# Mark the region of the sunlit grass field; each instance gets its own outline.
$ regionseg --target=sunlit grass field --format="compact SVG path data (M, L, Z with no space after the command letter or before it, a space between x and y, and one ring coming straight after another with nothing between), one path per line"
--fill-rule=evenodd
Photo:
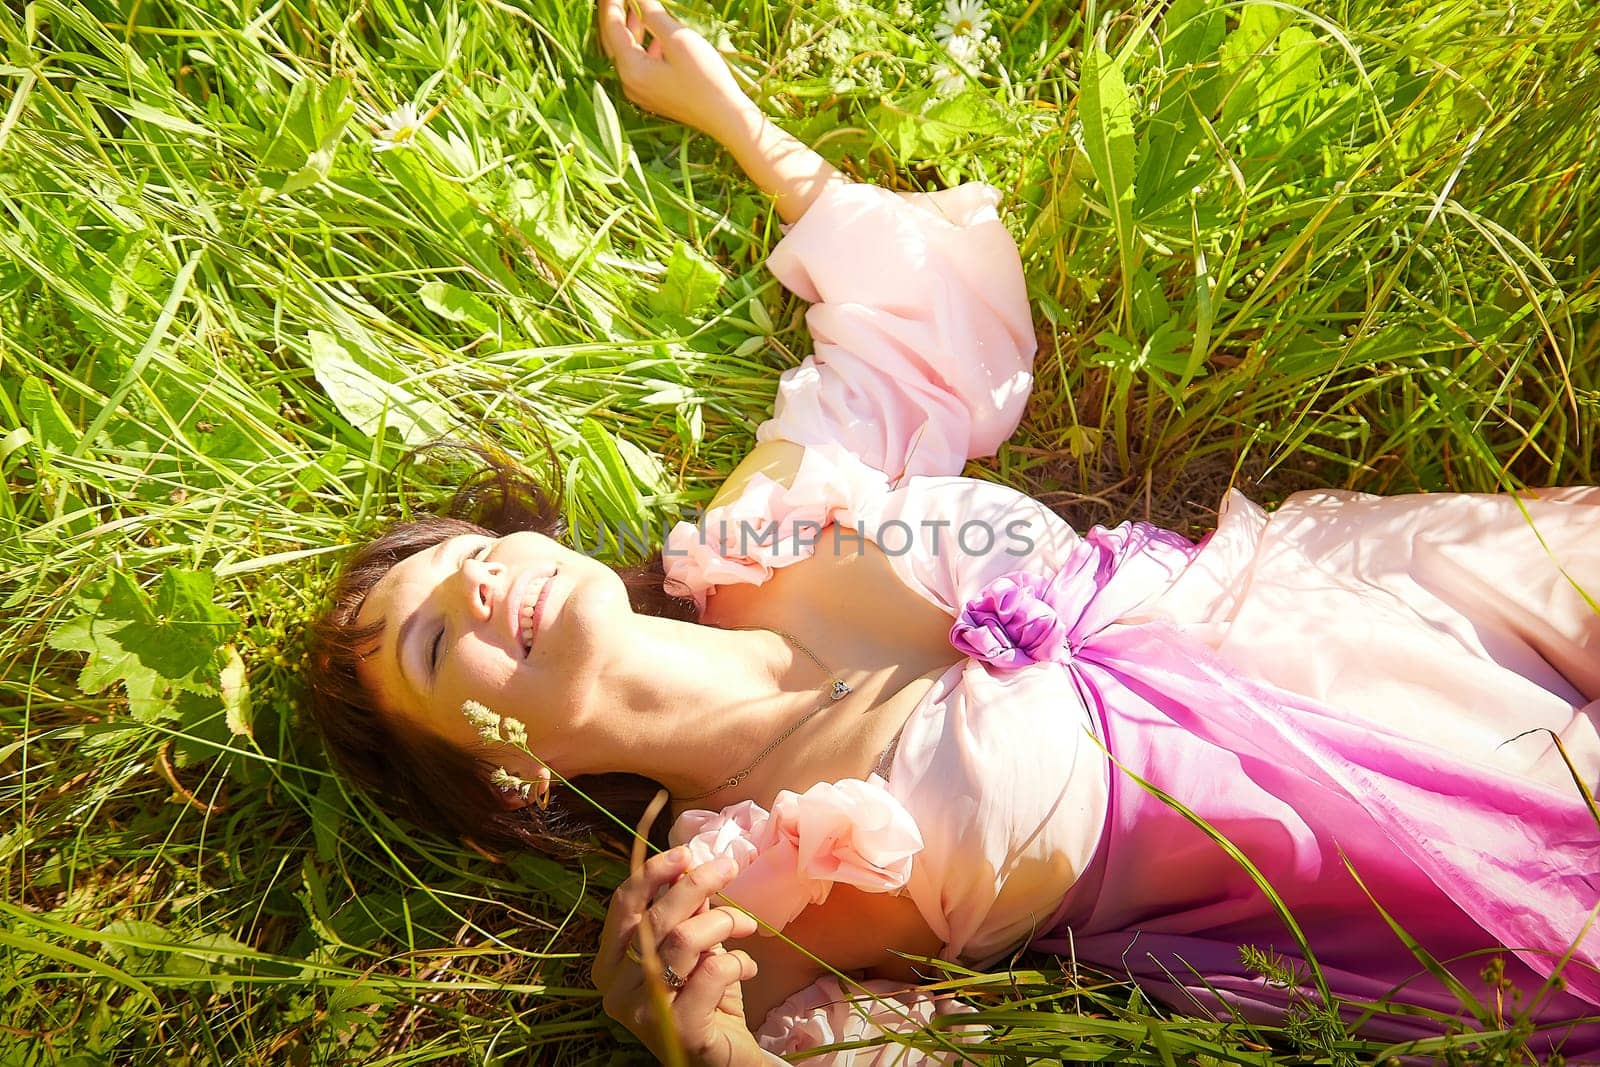
M769 410L777 375L808 352L801 311L761 266L780 231L773 211L714 144L627 106L596 47L590 7L556 0L37 0L0 11L0 848L0 1063L618 1063L645 1058L587 988L587 954L620 863L602 852L575 866L428 837L391 821L334 777L295 701L302 632L347 545L450 488L452 469L400 463L413 446L450 435L537 458L542 424L563 456L570 523L583 530L659 529L705 502ZM1595 483L1600 393L1595 277L1600 255L1600 24L1579 0L1115 3L996 0L965 68L951 59L932 0L755 1L681 12L723 47L766 110L857 177L902 189L992 181L1022 252L1041 342L1034 399L1014 441L969 473L1026 488L1079 525L1143 517L1201 534L1230 484L1269 504L1313 484L1390 493ZM980 1052L1148 1064L1364 1062L1395 1051L1351 1035L1315 1003L1279 1029L1188 1019L1057 958L1022 955L1008 972L955 977L998 1028ZM1466 1010L1465 1035L1421 1051L1460 1062L1525 1062L1513 1009L1487 1001ZM424 119L415 131L380 131L406 103Z

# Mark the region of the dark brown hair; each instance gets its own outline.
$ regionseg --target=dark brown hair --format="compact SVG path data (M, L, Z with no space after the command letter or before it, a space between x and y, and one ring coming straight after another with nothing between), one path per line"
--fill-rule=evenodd
M355 552L335 582L330 606L312 626L305 683L307 706L336 765L388 809L425 828L456 835L488 847L524 847L561 855L585 850L596 836L621 837L619 822L633 827L660 785L631 773L575 777L569 790L555 784L547 811L531 805L512 809L488 777L495 766L475 753L412 725L380 707L358 674L357 666L374 648L384 624L357 625L361 604L378 581L397 563L446 539L463 534L500 535L531 530L559 540L565 535L560 468L555 454L546 441L548 466L543 478L535 478L505 456L478 446L434 446L426 452L449 451L474 457L476 470L464 478L442 513L398 522ZM617 568L636 612L696 622L694 602L665 593L659 553L643 565ZM659 820L652 834L659 844L666 828Z

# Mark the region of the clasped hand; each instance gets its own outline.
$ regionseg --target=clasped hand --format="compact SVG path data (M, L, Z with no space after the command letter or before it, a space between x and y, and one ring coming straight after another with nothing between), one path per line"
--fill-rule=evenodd
M662 1060L670 1035L658 1013L664 999L677 1042L693 1064L720 1067L760 1061L761 1055L747 1027L740 983L754 977L757 966L746 952L725 950L723 942L748 936L756 930L756 920L734 907L712 905L712 897L737 875L737 864L725 857L691 868L687 849L676 848L650 858L619 887L611 901L591 975L608 1013L640 1038ZM636 945L648 942L640 936L641 923L647 923L661 964L682 982L676 989L659 974L646 974Z

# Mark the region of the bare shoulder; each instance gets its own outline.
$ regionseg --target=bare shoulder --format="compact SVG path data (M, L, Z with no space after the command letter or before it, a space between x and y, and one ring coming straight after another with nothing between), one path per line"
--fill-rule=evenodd
M936 957L942 945L909 896L865 892L837 884L824 903L806 908L778 937L754 936L738 945L756 960L760 972L743 986L745 1013L752 1029L758 1028L769 1012L793 994L824 975L836 971L855 976L915 982L921 980L911 965L897 953Z

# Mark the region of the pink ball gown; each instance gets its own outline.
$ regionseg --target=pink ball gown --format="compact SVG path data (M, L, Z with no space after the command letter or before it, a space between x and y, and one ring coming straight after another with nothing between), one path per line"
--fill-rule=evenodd
M705 604L720 585L760 582L849 530L880 546L905 584L952 618L952 664L916 709L874 776L783 793L772 805L685 813L672 834L702 854L733 853L744 869L728 893L777 928L839 883L909 896L954 961L984 967L1027 943L1132 979L1180 1010L1275 1022L1294 1004L1330 997L1363 1034L1398 1041L1441 1034L1460 1015L1464 1029L1495 1030L1525 1008L1533 1053L1600 1063L1600 826L1576 782L1600 783L1600 489L1383 498L1333 491L1297 494L1270 515L1235 493L1223 501L1217 530L1200 545L1140 523L1080 534L1039 503L1004 486L957 476L968 458L992 454L1017 425L1031 387L1034 337L1017 253L985 185L909 197L855 184L827 192L774 250L770 269L811 307L815 353L781 376L774 415L756 434L807 448L790 486L757 476L739 496L667 538L668 586ZM912 1027L958 1006L891 983L824 978L775 1009L757 1036L775 1054ZM1296 977L1286 986L1241 961L1242 945L1273 953ZM836 1053L820 1062L908 1062L892 1043ZM1416 1010L1361 1019L1361 1006L1382 1000ZM1433 973L1390 925L1400 926L1444 971ZM1489 960L1499 959L1505 986L1485 984Z

